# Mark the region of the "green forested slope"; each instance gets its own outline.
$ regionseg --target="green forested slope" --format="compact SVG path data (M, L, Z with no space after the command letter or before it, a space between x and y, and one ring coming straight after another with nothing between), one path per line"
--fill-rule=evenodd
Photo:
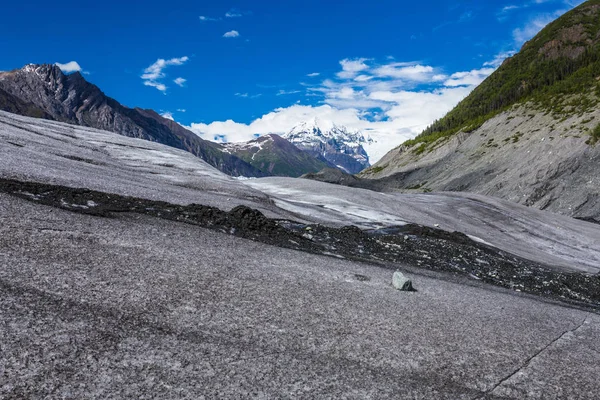
M436 121L416 138L405 143L410 146L420 143L428 144L440 138L451 136L460 130L471 131L493 116L517 103L531 101L544 112L552 112L557 118L566 113L581 113L598 104L600 96L600 0L590 0L575 8L547 26L534 38L525 44L519 53L508 59L489 77L466 98L444 117ZM600 127L591 133L600 136Z

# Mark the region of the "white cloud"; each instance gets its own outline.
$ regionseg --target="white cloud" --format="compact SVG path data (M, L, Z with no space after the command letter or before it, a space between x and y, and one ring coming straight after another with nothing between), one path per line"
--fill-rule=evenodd
M420 133L436 119L441 117L472 91L474 87L495 70L489 66L469 71L461 71L450 74L440 73L439 68L415 63L403 63L393 62L377 65L366 59L345 59L340 62L342 71L336 75L336 79L325 79L318 85L305 84L307 88L306 95L322 97L322 105L310 106L296 104L286 108L279 108L247 124L230 120L191 124L190 129L207 140L236 142L252 140L257 135L272 133L286 133L299 123L316 118L323 124L334 124L343 125L353 130L361 130L377 141L367 149L373 163L381 158L387 151ZM414 89L415 85L424 85L425 89L420 90ZM278 94L290 93L282 90Z
M520 46L531 39L541 31L545 27L551 22L563 14L568 10L558 10L552 13L546 14L541 14L536 16L531 20L524 26L520 28L513 30L513 39L516 46Z
M181 77L177 77L173 82L178 85L178 86L183 87L187 79Z
M430 66L424 66L419 64L413 65L406 65L406 63L392 63L377 68L372 72L379 77L386 77L416 82L425 82L431 80L435 73L434 68Z
M222 19L220 18L215 18L204 16L199 16L199 20L203 22L210 22L219 21Z
M321 74L317 72L312 72L314 73L310 73L305 76L309 77L317 77Z
M503 7L500 12L504 13L521 8L520 6L513 5L509 5L504 7Z
M232 9L226 13L225 16L227 18L238 18L243 16L243 14L240 10L236 9Z
M496 68L500 66L504 61L506 58L511 57L517 53L514 51L507 51L505 52L501 52L494 56L494 59L486 62L485 61L484 66L488 67L492 67Z
M191 124L190 129L205 139L211 140L215 137L226 135L228 141L235 142L252 140L256 133L260 135L270 133L283 133L288 131L294 126L300 122L312 119L317 117L321 120L326 121L336 120L348 125L359 123L360 121L355 110L338 110L328 105L319 106L317 107L296 105L286 108L279 108L248 124L237 123L231 120L214 122L210 124L198 123Z
M225 38L235 38L240 36L239 32L235 30L234 30L226 32L223 36Z
M153 81L143 81L144 85L151 87L153 87L164 93L167 89L167 86L161 83L160 83Z
M499 53L479 67L466 71L445 71L441 68L421 62L397 62L392 58L381 62L367 58L347 58L340 61L340 72L317 83L303 83L306 96L319 98L317 105L310 106L296 104L289 107L278 108L248 123L242 123L231 120L191 124L190 129L207 140L236 142L247 141L267 133L286 133L299 123L316 118L326 127L333 124L343 125L353 130L361 130L377 141L366 149L372 162L376 162L389 150L420 133L435 120L442 117L464 98L510 56L514 55L513 51ZM513 46L519 46L539 32L548 23L566 11L559 10L553 13L537 15L522 27L513 31ZM523 6L506 7L505 12L511 12ZM563 6L570 0L554 0ZM526 4L533 9L533 2L542 0L530 0ZM308 77L318 77L319 73L312 73ZM287 94L284 89L277 94Z
M166 94L167 86L160 81L167 76L164 71L167 67L172 66L178 66L182 65L188 61L189 57L185 56L178 58L174 58L167 60L163 59L159 59L154 63L150 66L145 69L144 73L141 77L143 81L144 85L148 86L153 87Z
M186 111L186 109L177 109L178 112L185 113Z
M337 77L341 79L347 79L355 77L359 72L369 69L369 66L364 62L369 60L365 58L360 58L358 59L345 59L340 61L340 65L342 66L342 71L337 73Z
M498 11L496 15L499 22L502 22L508 19L510 14L514 11L518 10L525 7L528 7L528 5L507 5Z
M252 95L246 92L240 93L242 92L237 92L239 93L235 93L234 96L244 98L255 99L261 97L262 95L261 93Z
M279 90L277 94L276 93L277 96L288 95L300 93L302 92L299 90L291 90L287 91L282 89L283 90Z
M56 62L55 65L61 69L64 73L81 72L82 72L82 69L80 65L75 61L71 61L69 62L64 64Z
M365 82L370 80L373 79L373 76L365 75L359 75L354 78L354 81L359 82Z
M167 119L174 121L174 118L172 113L167 111L161 114L161 116Z
M531 0L518 5L513 4L502 7L497 13L497 17L498 21L503 22L507 20L509 16L518 10L534 9L539 5L549 3L558 3L560 7L568 6L572 8L583 3L586 0ZM521 44L528 40L527 37L532 38L535 34L535 32L532 36L530 32L535 30L535 24L529 24L531 31L527 33L528 27L520 28L522 34L517 41ZM550 18L554 19L567 11L562 9L555 12L553 17ZM543 15L535 17L533 21L538 20L542 21L546 18Z
M448 87L469 86L478 86L481 82L495 71L495 68L483 68L465 72L458 72L451 75L449 79L444 82L444 86Z

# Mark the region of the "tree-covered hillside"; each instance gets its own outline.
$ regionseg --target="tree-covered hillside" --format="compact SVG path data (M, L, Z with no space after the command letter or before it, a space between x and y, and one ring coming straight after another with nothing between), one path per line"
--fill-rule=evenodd
M551 112L557 115L568 113L581 113L597 105L600 98L600 0L589 0L548 25L534 38L523 46L520 52L507 60L489 77L465 99L443 118L436 121L416 138L404 144L410 146L420 143L429 144L441 138L451 136L460 130L471 131L479 127L487 120L502 111L517 103L531 101L542 110Z

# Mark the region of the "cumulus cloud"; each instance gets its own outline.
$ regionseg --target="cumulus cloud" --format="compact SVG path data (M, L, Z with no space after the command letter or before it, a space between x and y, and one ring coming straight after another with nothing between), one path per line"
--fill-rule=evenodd
M369 66L365 62L369 59L363 58L357 59L345 59L340 61L340 65L342 66L342 71L338 72L337 75L338 78L345 79L353 78L360 72L369 69Z
M236 38L240 36L240 33L238 31L234 30L226 32L223 36L225 38Z
M178 66L182 65L188 61L189 57L186 56L178 58L174 58L167 60L163 59L159 59L154 63L145 69L144 73L141 77L145 86L153 87L166 94L167 86L160 81L167 76L163 71L170 66ZM182 78L177 78L175 81L182 79L181 86L186 80Z
M377 68L373 71L374 75L381 77L386 77L416 82L426 82L431 80L435 75L435 71L433 67L416 64L417 65L408 65L405 63L391 63Z
M64 73L81 72L82 72L82 69L80 65L75 61L71 61L64 64L56 62L55 65L61 69Z
M467 71L447 71L442 68L422 62L399 62L392 57L383 61L366 58L345 58L339 62L340 70L324 79L312 79L300 84L305 95L317 100L313 106L296 104L289 107L278 108L252 121L244 123L231 120L191 124L189 128L204 139L231 142L247 141L268 133L286 133L300 123L315 119L326 129L333 124L345 126L352 130L361 130L376 142L366 147L372 162L376 162L389 150L420 133L435 120L442 117L463 99L509 57L514 55L515 51L505 51L497 54L490 60ZM530 39L552 20L567 10L558 10L554 13L534 14L527 24L514 30L510 47L517 48ZM562 8L571 1L581 4L582 0L552 0ZM506 7L499 11L508 14L525 6ZM545 0L529 0L525 5L533 11L534 4ZM282 95L297 91L297 89L277 91L273 94ZM306 76L314 78L321 75L315 72ZM469 19L472 15L464 14L464 18Z
M294 126L300 122L316 118L318 118L323 121L336 121L349 125L360 122L357 116L356 110L338 110L328 105L323 105L318 107L298 105L294 105L287 108L279 108L248 124L239 123L232 120L214 122L210 124L198 123L192 123L189 128L202 137L209 140L223 141L223 139L232 142L252 140L255 136L270 133L283 133L288 131ZM222 137L226 134L226 138Z
M483 68L465 72L458 72L451 75L449 79L444 82L445 87L470 86L477 86L495 70L495 68Z
M392 60L382 64L365 58L340 60L341 70L333 78L325 79L317 84L304 84L305 96L321 96L321 105L313 106L296 104L286 108L278 108L249 123L242 123L231 120L208 123L192 123L189 128L204 139L216 141L238 142L251 140L257 136L272 133L284 134L300 123L317 118L321 125L343 125L352 130L360 130L376 141L367 147L372 163L381 158L387 151L420 133L436 119L441 117L472 91L475 86L496 69L488 66L468 71L462 71L446 74L439 68L414 62L400 63ZM290 94L299 90L280 90L277 95Z
M354 81L359 82L365 82L370 80L374 78L373 76L365 75L359 75L354 78Z
M284 134L298 124L315 118L326 128L334 124L343 125L352 130L360 130L376 141L366 147L373 163L379 160L387 151L420 133L435 120L443 116L462 100L478 85L499 67L506 58L515 55L513 51L499 53L479 67L465 71L446 71L442 68L420 62L399 62L390 57L383 62L367 58L346 58L339 62L340 70L335 74L318 82L302 83L303 89L280 90L273 94L280 95L304 92L305 96L321 98L314 106L297 104L287 107L278 108L248 123L242 123L231 120L191 124L188 128L207 140L233 142L246 141L268 133ZM532 37L549 22L565 11L560 9L554 13L535 16L524 26L513 31L514 43L520 45ZM315 72L306 76L314 78L322 74ZM503 11L508 13L517 7L507 7ZM237 96L250 97L246 92Z

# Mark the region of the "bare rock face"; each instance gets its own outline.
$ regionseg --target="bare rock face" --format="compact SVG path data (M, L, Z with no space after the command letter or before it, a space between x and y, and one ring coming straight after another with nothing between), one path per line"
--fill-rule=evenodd
M26 116L39 118L52 119L50 115L38 107L31 103L26 102L11 94L1 89L0 90L0 110L6 111L12 113L21 115Z
M572 26L563 28L559 33L557 38L549 41L540 48L538 52L547 59L556 60L562 57L566 57L574 60L581 56L586 51L586 47L594 43L592 34L586 30L582 24Z
M218 144L206 141L174 122L164 118L152 110L125 107L115 100L107 96L96 86L90 83L78 72L68 75L64 74L56 65L37 65L31 64L20 69L0 74L0 88L23 103L33 105L42 111L46 116L59 121L110 131L122 135L156 142L191 152L227 174L249 176L264 176L265 174L233 155L222 152L223 148Z

